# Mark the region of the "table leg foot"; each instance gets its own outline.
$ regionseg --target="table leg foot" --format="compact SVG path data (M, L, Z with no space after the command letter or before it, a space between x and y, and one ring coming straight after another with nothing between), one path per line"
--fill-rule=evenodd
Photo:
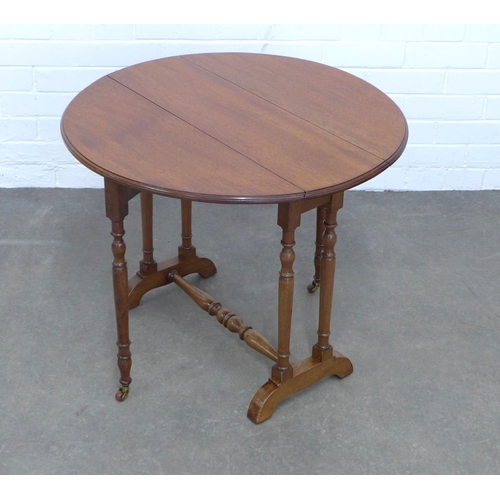
M202 264L200 267L197 272L202 278L206 279L216 274L217 270L215 265L210 259L206 258L200 258L204 261L200 263Z
M278 404L288 397L314 384L314 383L327 376L334 375L341 379L352 373L353 369L351 361L341 354L331 349L324 352L322 361L318 361L315 357L309 357L293 365L293 377L280 383L271 378L258 390L250 404L247 415L252 422L258 424L270 418Z
M320 287L320 280L318 279L313 279L312 283L307 286L307 290L309 293L313 293L317 291Z
M125 384L121 384L119 389L115 396L115 399L119 402L123 402L128 396L130 388L129 385Z
M197 257L187 260L183 260L177 257L175 257L166 261L159 263L157 272L148 275L144 275L139 272L128 281L128 307L131 309L139 305L142 298L148 291L172 283L168 278L169 273L175 270L183 277L187 275L197 273L205 279L216 274L217 270L215 265L210 259L203 257Z

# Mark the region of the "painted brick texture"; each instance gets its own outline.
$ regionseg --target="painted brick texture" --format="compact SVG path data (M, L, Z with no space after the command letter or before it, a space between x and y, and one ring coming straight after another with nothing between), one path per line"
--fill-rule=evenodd
M463 190L500 189L500 25L381 25L377 24L363 25L146 25L0 25L0 187L103 187L102 179L79 164L67 151L60 136L59 122L62 112L76 93L100 77L119 68L151 59L189 53L233 51L275 54L303 58L338 67L368 81L390 96L402 109L409 123L410 135L407 149L398 162L378 177L356 188L363 190Z

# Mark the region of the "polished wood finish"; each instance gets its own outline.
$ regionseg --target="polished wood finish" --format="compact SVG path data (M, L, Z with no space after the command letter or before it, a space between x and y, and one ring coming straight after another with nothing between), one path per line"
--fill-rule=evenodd
M304 197L301 189L198 129L108 77L104 77L77 95L65 112L62 119L62 135L68 148L79 161L95 172L127 186L177 198L202 201L270 203Z
M189 200L181 200L181 205L182 235L182 243L180 247L179 245L178 252L179 258L183 260L196 257L196 248L192 244L192 202Z
M128 287L128 299L129 309L137 307L140 303L143 296L149 291L169 284L168 275L175 270L182 276L198 273L202 278L207 278L216 274L217 270L215 264L209 259L202 256L198 256L187 260L176 257L163 261L159 263L157 272L151 274L143 277L138 273L129 280Z
M280 274L279 303L279 328L278 363L273 366L270 379L258 390L249 407L248 416L254 423L260 423L271 417L276 405L285 398L305 388L328 375L335 375L342 378L353 372L352 363L344 356L335 352L329 342L335 266L335 256L334 247L336 240L337 213L343 204L343 193L336 193L330 197L329 203L318 206L318 212L325 214L320 271L320 279L323 284L320 291L318 342L313 347L311 357L293 365L289 363L289 348L293 293L293 233L300 224L301 203L280 205L278 211L278 223L283 229L283 250L281 255L282 267Z
M141 277L157 272L158 268L157 264L153 256L154 251L153 246L153 197L152 193L146 191L140 192L141 206L142 229L143 235L143 259L140 263L140 272Z
M316 250L314 256L314 263L315 271L312 283L308 285L307 289L310 293L314 293L319 289L320 283L320 279L321 259L323 248L324 248L323 241L324 222L325 216L325 206L319 206L316 210Z
M177 198L220 203L281 203L344 191L374 177L394 162L402 154L408 135L406 122L398 107L381 92L353 75L323 65L286 57L250 54L205 54L161 59L135 65L102 78L83 91L70 103L62 118L62 134L67 146L77 159L94 171L128 186Z
M280 255L281 267L279 278L278 319L278 363L272 367L272 379L279 383L292 377L293 375L293 369L289 361L290 355L290 341L292 318L294 283L294 278L293 265L295 258L295 254L293 248L295 244L294 236L295 230L300 224L301 209L299 203L290 203L278 205L278 224L282 229L282 238L281 243L283 248Z
M343 192L372 178L394 163L401 156L408 138L408 126L400 110L386 95L357 77L327 66L294 58L256 54L199 54L160 59L132 66L103 77L78 94L66 110L61 121L61 133L66 146L79 161L105 178L106 213L112 224L113 276L117 329L120 388L116 396L120 402L129 394L131 361L128 311L138 305L146 292L174 282L202 308L250 346L273 361L269 380L254 394L247 416L257 424L271 417L279 402L331 374L342 378L352 373L352 363L329 344L335 267L337 212L343 206ZM278 224L282 231L278 293L278 349L218 302L184 278L196 272L206 279L217 272L214 262L198 254L192 242L192 201L223 203L274 203L278 205ZM294 364L290 360L290 342L292 326L294 286L295 234L303 213L316 209L316 247L313 282L307 289L314 292L320 284L318 338L310 356ZM181 240L177 256L157 263L153 255L153 193L181 199ZM140 192L144 254L137 273L128 281L123 222L128 212L128 201Z
M405 119L398 107L376 88L364 81L338 69L308 61L289 57L263 56L259 54L234 54L200 54L183 56L184 59L201 67L266 101L273 103L293 115L301 117L318 127L357 146L383 159L391 160L394 155L400 154L399 148L407 132Z
M123 221L128 213L128 204L129 194L126 187L121 186L108 179L105 179L105 191L106 213L112 224L112 230L111 235L113 236L112 251L114 257L113 264L113 283L117 329L118 363L120 374L120 388L116 395L117 401L122 401L127 397L131 380L130 373L132 364L130 348L129 331L128 294L128 272L125 257L126 246L123 237L125 233Z
M217 320L230 331L238 334L241 340L245 341L247 345L274 361L278 361L278 354L275 348L258 332L251 327L244 324L242 320L228 309L222 308L221 304L213 299L210 295L196 287L183 278L175 269L169 274L168 278L177 285L202 309L207 312L212 316L216 316Z
M167 65L154 64L145 71L146 64L114 73L111 78L159 105L187 123L194 124L210 136L296 186L309 196L317 196L326 191L331 191L331 186L343 184L351 179L365 174L366 168L373 169L380 165L381 159L370 152L309 122L305 117L297 116L190 62L188 58L176 58ZM197 82L194 89L182 85L183 81ZM276 144L280 146L280 155L276 154ZM167 93L164 88L165 81L169 82ZM338 163L343 169L331 168Z
M308 387L327 376L334 375L341 379L352 373L352 364L348 358L332 350L329 357L325 356L320 362L311 356L291 366L293 370L293 377L281 383L276 383L275 379L271 378L257 391L250 404L247 415L250 420L257 424L261 423L271 417L277 405L286 398Z
M332 196L331 202L325 206L325 214L323 241L323 248L321 256L320 277L320 281L322 285L320 289L319 314L318 339L316 346L318 350L325 350L331 347L329 343L331 316L335 269L335 253L334 248L337 238L335 231L337 224L337 212L343 205L343 193L337 193Z
M158 264L153 260L152 235L152 194L141 192L141 201L144 247L149 249L143 252L145 256L136 275L129 280L128 287L128 305L130 309L138 306L143 296L152 289L164 286L170 282L167 276L175 270L181 276L197 273L205 279L217 273L215 265L211 260L201 256L197 256L196 249L192 244L191 224L192 212L192 203L188 200L181 200L182 243L178 248L178 257L171 258ZM144 263L145 258L151 259L153 262Z

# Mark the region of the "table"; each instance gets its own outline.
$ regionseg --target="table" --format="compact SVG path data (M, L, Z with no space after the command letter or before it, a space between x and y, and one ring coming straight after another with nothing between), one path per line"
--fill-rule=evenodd
M343 192L372 178L394 163L404 151L408 135L407 121L395 103L372 85L350 74L321 64L288 57L238 53L219 53L170 57L134 65L101 78L78 94L65 110L61 122L61 135L70 152L85 166L104 177L106 214L112 225L113 276L120 385L115 399L122 402L129 394L131 365L129 330L129 310L139 305L142 295L155 288L174 283L201 307L247 344L273 361L270 377L256 393L249 406L248 417L257 424L271 417L279 402L331 374L342 378L353 372L351 360L334 350L329 342L334 279L337 212L343 205ZM198 254L191 241L192 202L277 204L277 221L282 230L278 292L278 344L275 348L267 339L184 277L195 272L207 279L217 272L213 261ZM290 338L294 284L294 235L303 213L316 208L316 233L313 280L307 290L313 294L319 287L319 315L317 339L310 356L296 363L290 362ZM159 263L153 258L153 194L181 199L182 237L177 256ZM130 198L140 194L144 254L137 273L129 280L125 257L124 224ZM251 228L239 228L234 237L251 239Z

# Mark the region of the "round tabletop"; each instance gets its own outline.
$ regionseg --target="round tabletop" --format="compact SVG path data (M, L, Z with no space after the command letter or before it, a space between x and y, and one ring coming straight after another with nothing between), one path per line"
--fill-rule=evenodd
M62 136L70 152L83 164L98 174L130 187L178 198L220 203L281 203L343 191L375 177L399 158L407 142L408 130L405 118L395 103L372 85L346 72L321 64L289 57L239 53L215 53L172 57L141 63L112 73L98 80L79 93L68 106L61 120Z

